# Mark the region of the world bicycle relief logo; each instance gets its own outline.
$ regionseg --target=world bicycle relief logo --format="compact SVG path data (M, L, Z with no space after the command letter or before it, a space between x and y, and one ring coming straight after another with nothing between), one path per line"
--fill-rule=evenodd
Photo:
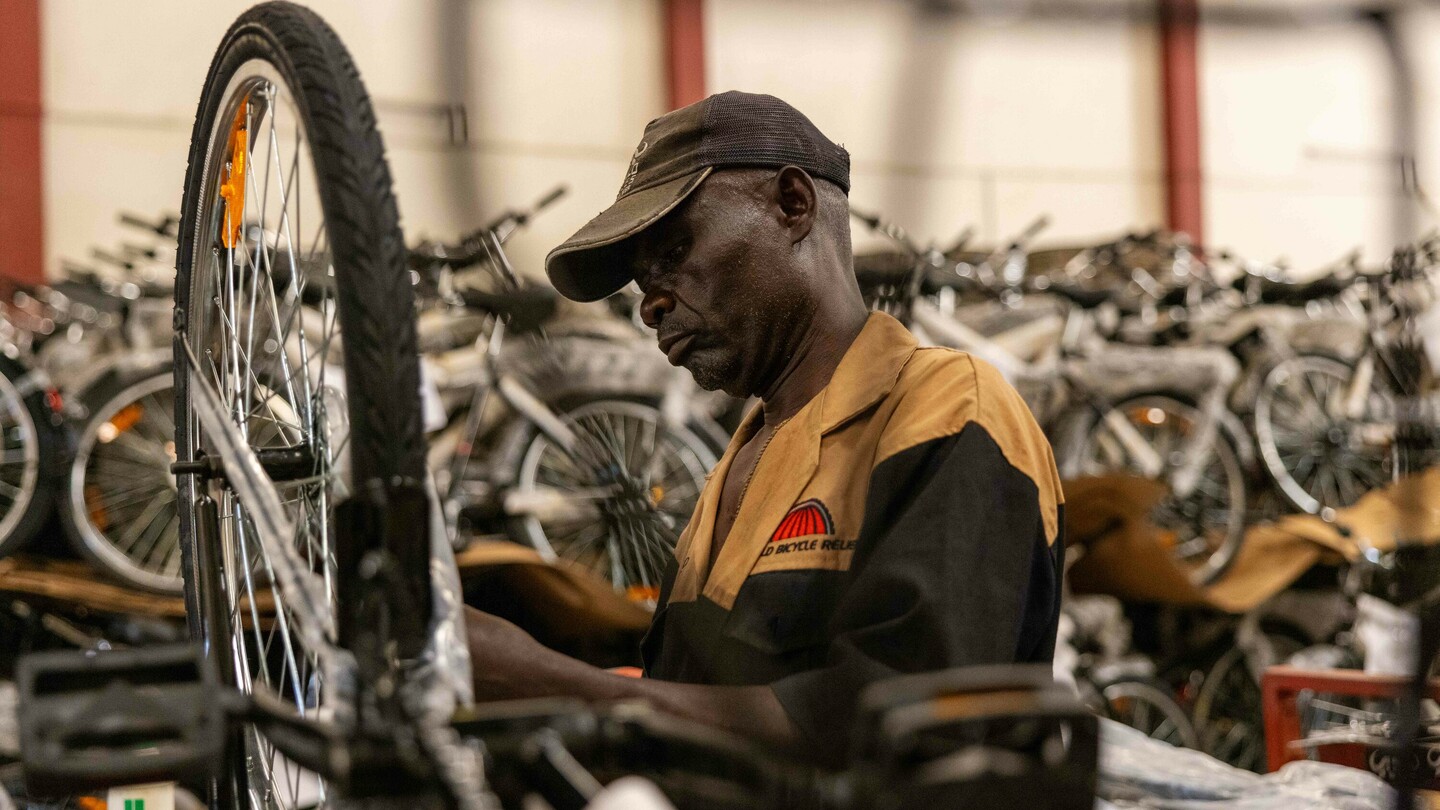
M648 142L642 140L633 154L628 171L617 198L622 197L629 192L630 188L635 180L638 172L638 163L641 157L648 147Z

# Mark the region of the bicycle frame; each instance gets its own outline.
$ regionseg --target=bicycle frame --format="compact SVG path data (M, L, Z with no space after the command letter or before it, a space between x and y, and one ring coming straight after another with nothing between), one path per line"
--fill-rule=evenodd
M489 336L480 338L474 349L453 350L458 356L456 365L465 364L460 384L471 389L466 404L462 406L463 424L454 422L436 446L439 451L431 456L432 468L444 467L449 472L444 495L447 501L462 496L461 489L475 461L474 449L492 425L487 425L485 413L493 396L499 396L511 415L501 424L511 425L516 420L532 426L567 457L580 462L577 435L565 418L520 375L504 368L501 361L508 334L503 320L497 320ZM662 429L673 429L686 424L694 415L694 388L687 376L676 372L659 392ZM549 502L508 493L502 502L507 515L539 514ZM472 367L470 358L476 355L480 358Z
M1072 365L1058 362L1071 351L1062 343L1059 356L1046 356L1035 362L1027 362L1000 344L997 339L987 338L956 320L942 314L938 307L923 298L916 298L910 305L911 316L925 334L948 346L970 352L994 365L1010 380L1062 378L1073 395L1089 403L1096 415L1119 441L1142 475L1153 478L1166 478L1174 494L1183 498L1192 493L1211 457L1230 381L1220 380L1200 402L1201 419L1192 429L1182 449L1184 463L1171 469L1125 415L1115 410L1111 401L1096 391ZM1065 332L1072 344L1077 333L1084 331L1083 319L1090 317L1073 307Z

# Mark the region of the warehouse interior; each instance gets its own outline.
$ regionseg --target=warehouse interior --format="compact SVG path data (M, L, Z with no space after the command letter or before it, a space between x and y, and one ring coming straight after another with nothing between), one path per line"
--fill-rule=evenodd
M1440 803L1440 551L1440 401L1431 367L1440 359L1440 5L1429 0L301 0L301 6L244 2L0 0L0 649L0 808L459 806L463 807L1021 807L1410 808ZM627 257L621 287L576 304L555 266L644 182L653 127L734 91L776 98L845 155L855 289L868 312L795 414L777 409L776 389L711 386L665 332L657 283ZM814 483L846 467L820 438L766 455L813 410L904 376L851 358L883 319L916 352L940 346L994 371L1045 461L1030 476L1057 551L1043 655L969 659L953 639L1004 638L1004 610L960 611L962 593L1014 601L1002 574L913 550L897 562L951 576L917 611L958 636L910 636L899 618L867 628L892 655L832 694L833 735L810 733L781 685L848 661L843 610L876 525L911 521L857 510L854 529ZM794 585L757 617L741 616L750 582L809 564L744 559L732 587L719 545L695 557L727 507L740 533L848 544L832 586ZM921 477L900 488L935 525L984 523L966 499L1014 505L1000 478L979 472L934 507ZM723 606L694 668L672 678L662 662L686 598ZM743 700L706 722L704 692L666 692L670 685L761 690L791 736L754 733ZM328 187L372 129L383 139L381 196ZM747 456L754 476L812 470L774 527L745 511L784 486L729 482ZM368 447L403 447L412 429L424 473L345 481ZM631 250L694 210L701 179L614 244ZM359 79L304 74L306 46L353 59ZM290 228L295 178L314 185L320 231ZM723 659L752 632L788 679ZM318 169L278 174L280 204L264 208L292 131ZM499 673L512 642L539 675L504 695ZM361 308L346 295L360 271L397 282ZM355 139L330 157L323 113L330 102ZM366 373L392 363L419 379L419 396ZM844 760L817 758L823 736L851 741ZM731 137L761 141L766 126L740 117ZM844 490L870 511L876 477ZM234 90L248 69L268 82L257 96ZM835 179L804 163L808 193ZM803 646L771 636L809 621ZM952 390L927 407L941 413L969 395ZM718 307L748 305L740 279ZM755 329L784 330L748 309ZM244 44L244 24L271 50Z

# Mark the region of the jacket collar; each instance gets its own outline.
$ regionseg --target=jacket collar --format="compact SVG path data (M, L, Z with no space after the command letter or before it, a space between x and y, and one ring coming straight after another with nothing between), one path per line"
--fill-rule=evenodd
M862 330L845 354L822 393L820 425L822 435L838 428L889 394L898 379L900 373L919 344L917 339L896 319L881 311L870 314Z
M918 341L910 331L892 316L882 312L871 312L858 336L847 350L826 386L801 410L820 409L819 417L809 423L823 435L841 426L889 394L898 379L900 373L918 345ZM756 405L742 420L732 439L731 447L737 449L745 443L756 429L764 406Z
M885 313L872 313L824 389L793 417L778 428L759 459L729 536L712 572L708 566L720 493L737 452L755 433L761 408L757 406L743 421L725 453L708 478L695 513L676 550L680 565L671 595L671 602L693 601L701 592L728 610L775 525L791 507L818 467L822 436L850 421L891 392L904 366L917 347L917 341L903 325Z

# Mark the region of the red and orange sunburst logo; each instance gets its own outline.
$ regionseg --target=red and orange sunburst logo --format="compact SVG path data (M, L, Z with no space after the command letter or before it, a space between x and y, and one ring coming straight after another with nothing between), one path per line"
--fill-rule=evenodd
M817 499L808 499L795 505L782 520L772 535L769 542L777 542L806 536L835 534L832 517L822 502Z

